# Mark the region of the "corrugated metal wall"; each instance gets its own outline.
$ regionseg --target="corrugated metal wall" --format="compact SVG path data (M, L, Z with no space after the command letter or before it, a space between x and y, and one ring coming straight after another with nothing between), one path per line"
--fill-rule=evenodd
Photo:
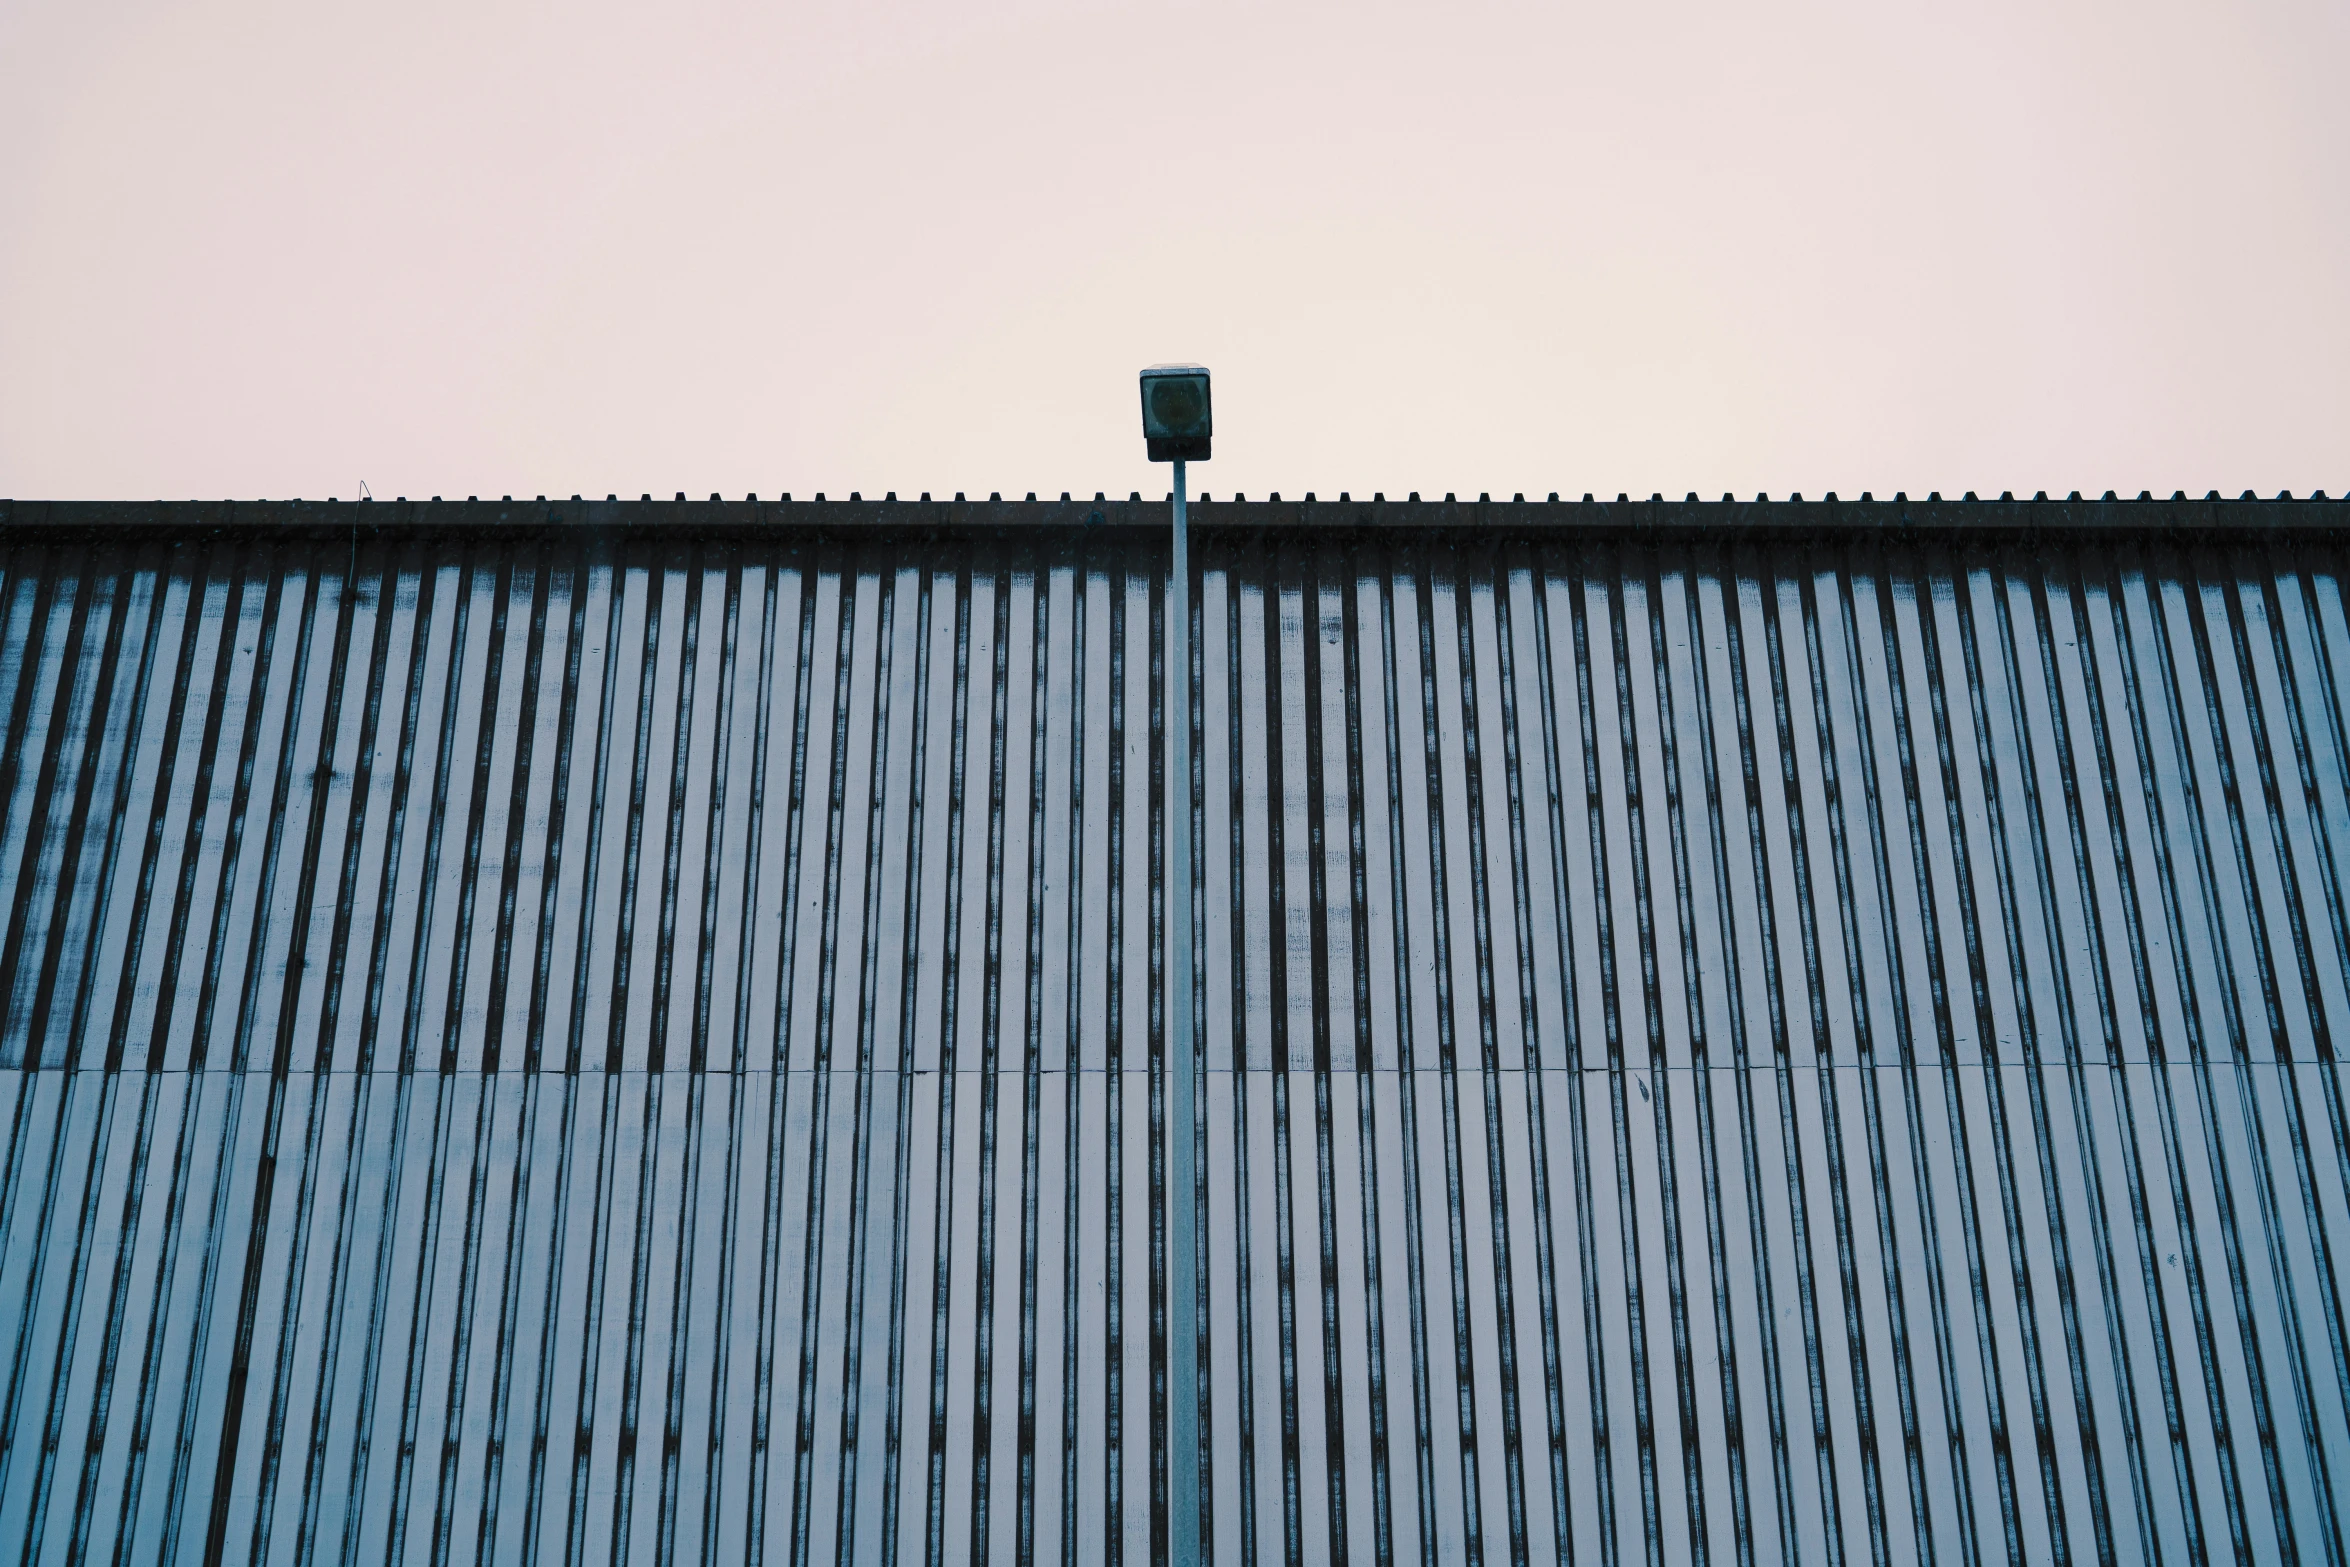
M333 533L24 530L1 558L0 1533L27 1561L1150 1561L1163 1514L1159 1085L1161 547L1139 530ZM2350 1385L2338 1254L2350 1241L2350 1132L2332 1040L2349 1024L2350 634L2331 537L1700 535L1488 529L1214 532L1197 593L1208 1537L1216 1561L2344 1561Z

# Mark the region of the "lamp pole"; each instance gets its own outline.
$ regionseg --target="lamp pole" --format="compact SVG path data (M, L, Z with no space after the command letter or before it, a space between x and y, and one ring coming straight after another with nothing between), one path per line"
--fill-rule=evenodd
M1206 460L1211 453L1210 373L1198 364L1162 364L1141 372L1141 405L1149 458L1173 463L1171 551L1165 653L1168 662L1167 759L1163 793L1171 828L1165 889L1167 1040L1162 1062L1165 1078L1168 1282L1168 1559L1173 1567L1194 1567L1201 1560L1198 1175L1196 1158L1198 1057L1194 1001L1190 578L1188 554L1187 460Z
M1190 615L1186 462L1175 459L1173 473L1169 628L1171 682L1168 802L1173 825L1169 909L1170 1047L1168 1051L1170 1346L1170 1563L1190 1567L1201 1561L1199 1489L1198 1270L1196 1224L1196 1046L1194 1029Z

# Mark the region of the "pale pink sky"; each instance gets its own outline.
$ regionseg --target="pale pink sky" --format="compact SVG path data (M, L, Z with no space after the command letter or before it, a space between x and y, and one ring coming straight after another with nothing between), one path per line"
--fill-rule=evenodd
M1214 493L1931 491L2350 489L2350 7L2341 0L1814 4L1132 4L1101 0L633 5L424 0L393 4L0 2L0 496L140 498L530 494L1165 491L1138 437L1134 370L1158 359L1201 359L1216 371L1217 457L1193 482Z

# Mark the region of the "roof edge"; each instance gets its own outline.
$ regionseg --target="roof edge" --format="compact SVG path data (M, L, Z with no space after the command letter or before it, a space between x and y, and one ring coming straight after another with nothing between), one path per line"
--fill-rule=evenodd
M2332 533L2350 530L2350 499L2255 495L2119 499L2109 492L2101 498L1873 498L1665 500L1456 499L1198 499L1189 508L1194 527L1204 531L1311 530L1577 532L1665 535L1832 533L2100 533L2105 534ZM0 528L64 531L282 531L342 535L357 531L613 531L627 534L1007 530L1045 528L1165 529L1171 518L1166 499L965 500L831 498L673 500L253 501L0 501Z

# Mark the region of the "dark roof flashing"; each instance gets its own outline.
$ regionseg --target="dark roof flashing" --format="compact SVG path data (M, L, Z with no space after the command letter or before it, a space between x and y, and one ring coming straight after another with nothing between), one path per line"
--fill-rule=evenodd
M1837 496L1703 500L1632 499L1490 498L1435 500L1304 496L1298 500L1197 497L1190 503L1193 527L1204 530L1348 530L1555 532L1725 538L1798 534L2183 534L2338 533L2350 529L2350 499L2256 494L2119 498L2111 489L2098 497L1980 499L1972 490L1956 501L1941 496L1841 499ZM849 496L689 500L681 491L674 500L445 500L53 501L0 499L0 527L65 531L287 531L301 532L589 529L628 533L916 530L923 533L1064 527L1165 529L1170 521L1170 500L1142 496L1007 500L992 492L985 500Z

